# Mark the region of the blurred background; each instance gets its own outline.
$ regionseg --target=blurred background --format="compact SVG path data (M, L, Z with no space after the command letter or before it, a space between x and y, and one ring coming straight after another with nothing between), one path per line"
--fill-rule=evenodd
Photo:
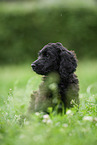
M79 60L84 59L95 59L97 56L97 0L27 0L20 0L22 1L16 0L0 0L0 64L17 64L26 62L30 62L30 63L37 58L37 54L40 49L45 45L50 42L61 42L64 46L70 50L74 50L76 53Z

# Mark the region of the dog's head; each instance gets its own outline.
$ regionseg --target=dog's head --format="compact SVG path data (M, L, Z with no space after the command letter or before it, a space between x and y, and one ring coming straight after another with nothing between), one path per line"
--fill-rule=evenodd
M77 64L76 58L73 52L72 51L68 51L66 48L65 49L61 43L57 42L58 43L50 43L46 45L42 48L43 49L39 51L39 55L38 59L31 64L33 70L37 73L42 75L46 75L51 72L58 72L61 76L62 77L66 77L70 74L74 72L76 70Z

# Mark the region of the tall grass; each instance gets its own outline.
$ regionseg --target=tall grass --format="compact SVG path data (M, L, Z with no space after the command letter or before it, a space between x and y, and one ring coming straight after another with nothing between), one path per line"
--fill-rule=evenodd
M91 144L96 145L97 143L97 73L96 75L97 69L97 60L95 61L87 61L79 62L78 68L76 73L77 73L79 79L80 85L80 102L79 111L76 111L76 107L67 111L66 114L62 115L63 116L57 115L53 115L51 111L50 115L49 115L42 113L36 112L38 113L31 114L30 118L25 118L25 116L24 116L27 112L27 107L28 109L30 99L30 95L33 90L37 90L39 85L41 81L41 76L38 75L31 71L30 64L29 64L14 66L4 66L0 67L0 123L0 145L22 145L20 144L29 145L47 145L51 144L56 145L62 144L63 145L78 145L76 144L83 145L81 144L86 145Z

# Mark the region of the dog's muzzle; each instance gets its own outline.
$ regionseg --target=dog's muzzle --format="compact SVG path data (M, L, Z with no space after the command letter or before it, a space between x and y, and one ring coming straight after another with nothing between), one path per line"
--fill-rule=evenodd
M31 66L34 71L35 69L36 65L33 63L32 62Z

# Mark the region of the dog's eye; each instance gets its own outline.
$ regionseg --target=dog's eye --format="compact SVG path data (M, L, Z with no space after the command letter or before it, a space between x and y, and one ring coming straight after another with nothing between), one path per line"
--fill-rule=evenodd
M49 54L45 52L44 54L43 52L43 57L47 57L47 59L50 55Z
M44 55L47 57L49 57L49 54Z

